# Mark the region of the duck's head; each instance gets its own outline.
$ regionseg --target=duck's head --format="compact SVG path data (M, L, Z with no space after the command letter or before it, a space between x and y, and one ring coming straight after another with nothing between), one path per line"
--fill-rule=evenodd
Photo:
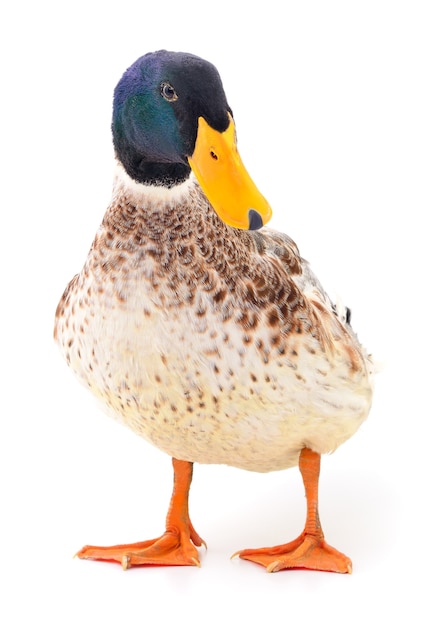
M255 230L264 225L270 218L272 213L269 204L257 189L246 170L237 151L235 128L231 110L227 102L220 77L216 69L211 63L191 54L170 52L162 50L142 56L126 71L115 89L112 130L116 156L132 179L143 184L172 187L185 181L193 171L204 193L219 216L227 224L237 228Z

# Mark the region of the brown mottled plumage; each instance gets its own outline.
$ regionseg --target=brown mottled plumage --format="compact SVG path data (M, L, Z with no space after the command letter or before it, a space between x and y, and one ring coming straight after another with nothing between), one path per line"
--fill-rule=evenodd
M226 463L251 470L268 471L296 465L301 447L308 446L321 453L332 451L353 433L367 415L371 396L367 359L351 330L339 316L289 237L266 229L253 233L228 227L213 212L195 180L182 184L176 201L169 190L164 206L156 191L153 198L149 187L133 184L119 167L114 197L97 234L82 272L72 280L58 307L55 335L67 360L81 381L103 400L114 415L171 456L201 463Z

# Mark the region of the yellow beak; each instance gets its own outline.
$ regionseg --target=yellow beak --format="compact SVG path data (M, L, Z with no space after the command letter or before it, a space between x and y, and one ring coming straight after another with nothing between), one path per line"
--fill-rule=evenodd
M206 196L221 219L227 224L236 228L248 230L255 230L261 227L269 221L272 215L272 211L270 205L256 187L244 166L237 149L235 126L230 114L230 123L227 129L222 133L211 128L203 117L199 117L197 137L194 151L188 162Z

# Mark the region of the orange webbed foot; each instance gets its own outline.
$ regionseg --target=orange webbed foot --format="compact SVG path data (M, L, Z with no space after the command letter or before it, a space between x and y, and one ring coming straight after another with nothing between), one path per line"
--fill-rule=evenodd
M352 564L349 558L326 543L322 537L314 536L303 533L300 537L289 543L269 548L251 549L243 550L235 555L245 560L248 560L264 566L268 572L276 572L285 569L298 569L302 568L306 569L327 571L339 573L352 573Z
M133 566L150 565L162 565L166 566L185 565L200 566L200 561L196 547L206 544L194 529L190 520L188 510L188 497L192 476L192 463L173 459L174 475L174 486L166 521L166 530L163 535L155 539L136 543L117 545L109 547L91 546L85 546L75 555L82 559L100 560L118 562L122 564L123 569L127 569Z
M206 545L190 525L188 532L183 532L177 529L169 529L159 538L136 543L119 545L108 547L86 546L75 555L82 559L103 560L121 563L124 570L133 566L150 565L176 566L191 565L201 566L198 553L196 546Z
M352 573L352 564L349 558L326 543L323 535L318 512L318 484L320 468L320 455L308 448L303 448L300 454L299 461L299 468L304 482L307 504L307 512L305 528L301 535L292 542L270 548L250 549L236 553L240 558L254 562L264 566L268 572L275 572L285 569L297 569L301 568L342 573Z

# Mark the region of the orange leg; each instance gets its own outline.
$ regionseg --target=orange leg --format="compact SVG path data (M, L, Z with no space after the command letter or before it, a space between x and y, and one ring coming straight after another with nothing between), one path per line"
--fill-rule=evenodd
M320 468L320 455L305 447L301 452L299 460L299 467L304 483L307 501L307 516L304 530L298 538L286 544L269 548L249 549L237 553L240 558L252 561L266 567L267 571L274 572L284 569L301 568L329 571L343 573L351 573L352 567L350 559L327 544L324 539L318 512L318 484Z
M166 521L166 529L163 535L156 539L130 544L119 545L107 547L86 546L75 555L83 559L114 561L120 562L124 570L135 565L200 565L196 546L206 545L195 531L189 518L188 505L188 498L192 477L192 463L173 459L174 477L174 486Z

